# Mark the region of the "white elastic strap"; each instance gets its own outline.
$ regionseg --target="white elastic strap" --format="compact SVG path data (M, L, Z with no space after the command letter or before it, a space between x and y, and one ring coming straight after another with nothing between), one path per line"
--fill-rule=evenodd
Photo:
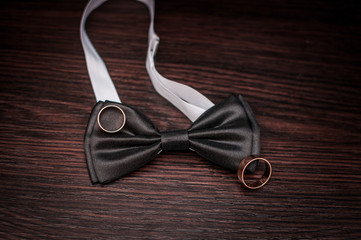
M90 0L87 5L85 9L81 20L80 31L81 41L85 55L87 66L88 72L91 82L94 93L97 101L105 101L107 100L117 102L121 102L117 93L116 89L105 65L102 59L97 52L91 42L85 30L85 25L88 15L94 10L107 0Z
M147 6L150 12L150 24L148 36L148 47L146 63L146 68L153 84L153 85L157 92L175 106L189 118L192 122L196 120L201 114L214 105L210 100L200 93L194 89L186 85L175 82L168 79L159 74L155 67L155 63L154 59L159 42L159 38L154 30L154 0L137 0L143 3Z
M150 24L148 36L148 47L146 63L147 70L153 85L157 92L175 106L188 117L191 121L195 121L201 114L214 105L210 100L194 89L186 85L175 82L165 78L159 74L155 67L154 59L159 42L159 38L154 31L154 0L137 0L143 3L148 7L150 14ZM97 101L103 101L108 100L117 102L121 102L119 98L113 83L110 77L107 69L103 61L93 46L85 30L85 23L88 16L91 12L107 0L90 0L85 9L82 17L80 29L81 39L86 59L88 71L92 85Z

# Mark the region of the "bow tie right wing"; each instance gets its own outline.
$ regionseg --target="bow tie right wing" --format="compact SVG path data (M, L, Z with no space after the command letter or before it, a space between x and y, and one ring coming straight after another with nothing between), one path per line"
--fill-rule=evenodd
M154 125L147 117L127 105L106 101L108 102L98 102L94 107L90 116L85 137L85 151L89 173L92 183L105 183L113 181L130 173L143 166L155 157L161 150L160 134ZM99 112L108 108L121 109L124 114L124 125L120 131L112 133L107 132L100 128L98 121ZM117 122L121 116L115 113L103 113L105 120L110 125Z
M214 106L201 115L192 125L189 130L190 148L197 152L201 156L225 168L237 171L240 164L243 159L251 155L260 155L260 132L259 127L247 102L240 96L231 95L228 99ZM252 172L256 169L257 162L254 162L246 169Z

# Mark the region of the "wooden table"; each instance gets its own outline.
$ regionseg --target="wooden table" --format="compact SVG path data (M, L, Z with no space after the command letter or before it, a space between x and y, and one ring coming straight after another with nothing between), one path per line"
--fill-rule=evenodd
M191 152L162 154L141 169L113 183L104 186L91 184L88 175L83 147L83 137L89 114L95 102L79 38L79 23L86 1L23 1L7 0L0 3L0 78L1 82L0 107L0 239L7 239L296 239L361 239L361 197L361 123L361 20L358 1L230 1L156 1L156 31L161 39L157 57L158 70L167 77L194 87L216 103L222 101L231 93L242 94L252 107L262 131L262 154L271 161L274 171L270 183L258 191L248 191L239 184L235 173L221 168ZM146 7L135 1L109 1L89 17L87 29L94 44L106 63L123 102L135 107L145 114L162 130L186 128L191 123L181 113L154 91L145 69L145 62L149 17Z

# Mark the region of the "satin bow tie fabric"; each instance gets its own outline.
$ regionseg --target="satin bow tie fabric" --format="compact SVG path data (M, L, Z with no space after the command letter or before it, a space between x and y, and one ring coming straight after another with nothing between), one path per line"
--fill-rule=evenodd
M88 169L92 183L108 183L118 179L132 172L145 165L163 151L182 151L191 150L208 160L225 168L236 171L243 159L250 155L258 155L260 151L260 133L258 125L248 104L241 96L231 95L229 98L207 110L186 130L180 130L160 132L148 118L133 108L124 104L107 101L99 101L93 108L88 124L85 136L85 149ZM108 106L114 106L121 109L125 117L124 126L120 131L113 133L105 132L98 124L98 113ZM119 114L113 114L109 112L107 118L109 122L118 122ZM251 172L255 170L257 162L253 162L246 169Z

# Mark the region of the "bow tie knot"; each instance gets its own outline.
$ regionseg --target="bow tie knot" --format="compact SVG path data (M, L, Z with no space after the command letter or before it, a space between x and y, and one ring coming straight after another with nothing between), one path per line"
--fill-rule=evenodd
M167 151L179 151L188 150L190 145L189 141L188 130L174 130L172 131L167 131L161 132L161 144L162 150Z

